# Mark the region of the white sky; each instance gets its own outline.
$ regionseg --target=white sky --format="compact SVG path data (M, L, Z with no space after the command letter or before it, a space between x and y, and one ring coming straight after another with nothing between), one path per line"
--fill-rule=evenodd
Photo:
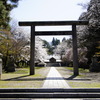
M84 3L88 1L91 1L89 0L20 0L18 7L14 9L11 13L11 17L19 21L54 21L58 20L56 21L72 20L78 20L78 19L80 15L84 10L82 9L83 8L77 5L79 3ZM46 28L42 27L37 27L36 30L51 30L51 29L52 28L52 30L63 30L69 29L69 30L72 28L60 27L62 28L58 27L54 28L55 27L44 27ZM52 39L52 37L45 36L47 37L42 37L42 39L46 39L47 41L51 41ZM56 36L56 38L60 39L60 41L63 37ZM67 35L66 38L68 37Z

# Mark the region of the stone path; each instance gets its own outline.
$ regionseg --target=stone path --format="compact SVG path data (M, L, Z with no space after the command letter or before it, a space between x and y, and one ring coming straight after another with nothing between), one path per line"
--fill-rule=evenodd
M70 87L60 74L56 69L55 67L51 67L51 68L44 83L42 88L70 88ZM42 100L80 100L78 99L66 99L62 98L64 99L39 99Z
M67 83L59 73L56 69L55 67L51 67L51 68L44 83L42 88L70 88L68 84Z

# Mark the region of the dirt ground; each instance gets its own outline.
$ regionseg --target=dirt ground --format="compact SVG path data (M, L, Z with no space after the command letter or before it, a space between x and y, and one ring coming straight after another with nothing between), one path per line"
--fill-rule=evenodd
M100 82L100 72L96 73L97 72L88 72L86 73L80 73L83 75L87 78L91 79L91 81L95 81Z
M82 70L82 68L79 72L79 76L74 76L73 74L73 70L65 67L58 67L56 68L59 72L64 78L70 86L70 87L75 88L100 88L100 72L96 73L97 72L90 72L87 70Z
M27 68L20 68L16 69L16 72L12 73L4 73L3 72L2 77L0 81L0 88L41 88L49 71L51 69L48 67L44 67L40 68L36 68L35 71L35 75L29 75L29 69Z

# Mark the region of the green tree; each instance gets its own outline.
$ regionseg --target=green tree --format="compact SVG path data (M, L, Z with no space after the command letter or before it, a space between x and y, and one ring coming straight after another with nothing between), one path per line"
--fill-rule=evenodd
M10 12L13 8L17 7L18 3L19 0L0 0L0 53L4 54L3 55L2 60L3 58L3 63L5 71L8 71L8 65L12 63L13 65L14 61L13 61L14 59L15 51L19 49L15 49L16 45L15 44L17 43L10 31L10 27L9 23L11 18L10 17Z
M44 46L43 44L44 48L47 48L47 53L50 55L54 54L53 53L53 48L51 44L50 46L50 43L45 40L43 40Z
M4 30L0 30L0 52L3 56L2 55L3 65L3 69L7 72L15 71L15 63L20 59L23 52L23 47L24 49L25 45L27 45L28 42L25 37L21 36L23 37L20 36L20 37L17 36L16 38L16 35L10 33L12 32L9 32L9 29L8 31L3 29ZM21 31L19 30L18 29L17 34L21 32L22 30ZM21 34L23 34L22 32Z
M53 36L52 42L52 46L55 46L56 45L56 41L54 37Z
M7 11L6 10L5 6L4 6L2 1L0 1L0 27L4 27L5 26L6 28L7 25L5 20L6 20Z
M3 58L3 64L4 66L3 67L6 72L8 67L7 66L9 62L10 59L8 58L15 52L11 49L14 49L12 48L14 44L12 43L14 43L14 39L12 39L12 36L9 31L5 30L0 30L0 53L4 54L3 55L2 60Z
M53 36L52 45L53 46L58 46L56 45L60 44L60 39L59 41L56 37L56 40Z
M62 42L65 41L66 41L66 40L65 36L62 40Z
M46 48L49 48L50 46L49 42L48 42L45 40L43 40L44 45L42 45Z
M59 41L56 37L55 45L58 46L56 45L60 44L60 39Z
M17 7L18 3L19 0L0 0L0 28L9 29L10 29L9 23L10 19L10 11L15 7Z

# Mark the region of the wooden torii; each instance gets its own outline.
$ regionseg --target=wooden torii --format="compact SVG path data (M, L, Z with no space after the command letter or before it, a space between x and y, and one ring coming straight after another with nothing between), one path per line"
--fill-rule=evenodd
M79 75L78 64L78 59L77 44L77 36L76 29L76 25L88 25L88 21L37 21L31 22L27 21L25 22L19 22L19 26L31 26L31 41L30 48L31 46L30 55L30 75L34 75L35 73L35 58L34 60L35 56L35 36L42 35L42 36L45 35L72 35L73 47L73 64L74 72L73 70L74 75ZM64 25L62 26L67 25L72 25L72 31L36 31L35 33L35 26L58 26L56 25L61 25L59 26Z

